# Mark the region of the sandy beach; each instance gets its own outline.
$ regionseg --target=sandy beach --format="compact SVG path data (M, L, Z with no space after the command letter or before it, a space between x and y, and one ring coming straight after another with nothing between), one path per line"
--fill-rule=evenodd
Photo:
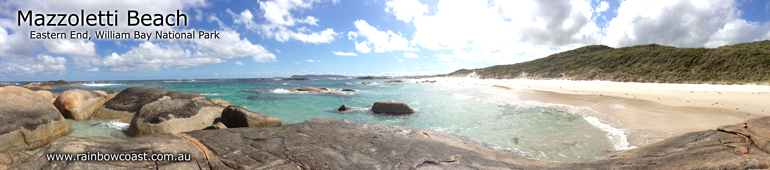
M582 107L588 107L601 114L613 117L605 120L620 122L619 128L624 129L629 137L629 142L634 143L635 138L642 138L646 135L655 134L670 136L708 129L713 129L718 126L738 123L753 118L770 115L770 86L762 85L723 85L689 84L632 83L601 81L538 80L523 79L485 80L473 78L434 78L438 85L476 87L481 91L505 100L516 100L537 102L547 104L558 104Z

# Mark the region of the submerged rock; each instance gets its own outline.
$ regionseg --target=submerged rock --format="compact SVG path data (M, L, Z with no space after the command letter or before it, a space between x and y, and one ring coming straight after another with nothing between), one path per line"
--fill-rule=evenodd
M143 106L139 112L133 116L132 120L127 133L131 136L137 136L160 133L177 133L203 129L212 125L215 119L221 116L223 108L203 100L179 99L169 99L165 100L161 100L149 103Z
M359 91L354 89L349 88L345 88L345 89L340 90L343 91Z
M105 119L116 119L125 123L130 123L134 115L146 104L160 100L175 99L190 99L204 97L199 94L169 90L146 87L131 87L120 92L113 98L107 101L103 106L99 108L94 115L94 117Z
M240 127L274 127L283 125L280 119L274 117L251 111L245 108L239 106L231 105L226 108L222 111L221 120L224 125L231 128Z
M372 112L382 114L392 114L397 115L412 114L416 111L407 104L403 102L387 101L382 101L378 102L375 102L371 110Z
M360 84L365 85L378 85L378 83L376 82L363 82Z
M344 105L340 106L337 110L338 111L342 111L340 112L344 111L347 111L352 109L352 108L346 105Z
M0 150L12 150L35 149L69 133L70 127L64 118L48 99L39 94L25 88L13 86L0 87Z
M770 168L770 155L753 144L752 138L737 133L714 130L692 132L641 148L632 150L595 161L567 163L544 162L530 159L508 152L501 152L458 136L427 129L409 127L359 124L345 120L323 119L311 119L303 123L264 128L242 128L196 131L174 134L155 134L132 138L120 139L100 137L64 137L43 148L13 169L44 169L64 167L75 169L134 169L138 168L155 169L761 169ZM190 161L175 162L171 161L154 162L146 161L109 162L91 161L50 161L45 158L47 153L119 153L191 153ZM765 121L761 126L768 126Z
M107 94L105 93L102 94L85 90L77 89L71 89L73 90L68 90L62 93L53 103L65 118L77 120L85 120L91 117L97 109L103 105L106 101Z

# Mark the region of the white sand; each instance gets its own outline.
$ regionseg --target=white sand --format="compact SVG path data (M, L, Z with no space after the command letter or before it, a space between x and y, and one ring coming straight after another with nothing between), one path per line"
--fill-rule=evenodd
M718 85L694 84L629 83L602 81L537 80L523 79L485 80L473 78L430 78L437 81L437 85L476 87L483 92L512 100L534 101L542 103L563 104L575 106L585 106L599 112L613 117L619 121L623 129L632 130L652 130L677 135L694 131L713 129L721 125L735 124L751 118L763 116L770 116L770 86L764 85Z

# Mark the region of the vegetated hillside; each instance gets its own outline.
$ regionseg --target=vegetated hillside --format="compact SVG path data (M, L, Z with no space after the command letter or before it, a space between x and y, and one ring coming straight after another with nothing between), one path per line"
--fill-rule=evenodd
M583 47L527 62L508 65L498 65L485 68L469 70L464 69L448 74L448 76L466 76L471 75L481 78L492 78L496 79L511 78L531 78L585 80L603 80L627 82L693 83L770 83L770 41L765 40L710 49L704 48L679 48L659 45L655 44L634 46L615 49L604 45L594 45Z

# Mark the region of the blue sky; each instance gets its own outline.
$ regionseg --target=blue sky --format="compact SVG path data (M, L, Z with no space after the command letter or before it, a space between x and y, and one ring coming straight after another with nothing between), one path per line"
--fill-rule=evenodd
M476 68L527 61L587 45L600 44L617 47L654 43L679 47L704 47L709 48L770 38L770 2L754 0L586 0L520 1L496 0L464 1L430 0L281 0L247 1L231 0L103 1L55 0L5 0L0 3L0 69L0 82L17 81L69 80L74 81L103 80L247 78L284 77L299 74L335 74L357 76L373 75L382 76L444 74L463 68ZM87 31L110 30L123 32L142 31L175 31L198 30L222 32L223 37L218 40L46 40L29 40L29 31ZM119 27L44 27L16 26L16 10L32 10L36 13L78 13L82 9L88 12L119 10ZM173 13L179 8L190 17L188 27L126 27L125 12L133 8L141 13Z

